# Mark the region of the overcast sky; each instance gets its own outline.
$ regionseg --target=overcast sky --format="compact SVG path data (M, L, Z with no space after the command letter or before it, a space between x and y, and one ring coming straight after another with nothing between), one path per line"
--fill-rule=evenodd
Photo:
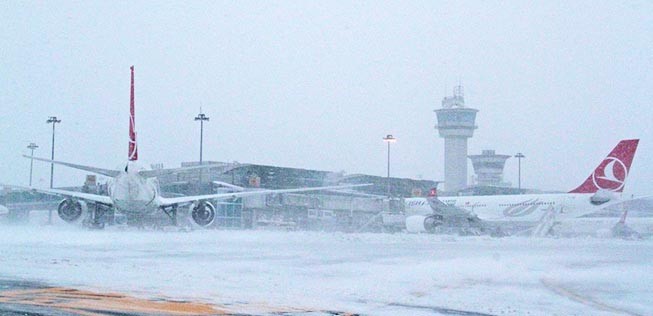
M521 182L524 187L568 191L582 182L621 138L641 138L625 192L653 195L653 127L653 4L644 1L476 2L418 2L252 1L171 3L162 1L46 2L6 1L0 3L0 183L28 184L29 160L21 157L30 142L38 143L37 156L50 157L51 127L45 122L51 114L63 120L57 127L56 159L111 168L126 161L128 142L129 66L136 65L136 115L140 160L172 167L199 158L199 124L193 121L201 106L210 120L204 127L204 160L232 161L377 175L386 173L386 147L381 138L390 133L399 139L391 148L392 176L444 180L444 141L435 132L435 110L459 81L464 85L467 106L478 109L476 134L469 141L469 155L491 148L502 154L524 153ZM55 185L81 185L84 173L55 166ZM49 185L49 165L35 162L35 185ZM513 158L506 163L505 180L517 184L517 160Z

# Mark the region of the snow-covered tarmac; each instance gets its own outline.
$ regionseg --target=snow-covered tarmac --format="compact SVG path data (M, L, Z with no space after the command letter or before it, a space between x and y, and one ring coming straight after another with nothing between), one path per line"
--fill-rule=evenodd
M0 278L43 282L47 284L101 292L120 292L143 298L169 298L211 303L245 313L263 314L292 309L347 311L367 315L480 315L653 315L653 240L627 241L615 239L546 239L470 237L394 234L360 234L252 231L224 231L162 232L110 229L103 231L89 231L78 227L29 225L25 226L0 226Z

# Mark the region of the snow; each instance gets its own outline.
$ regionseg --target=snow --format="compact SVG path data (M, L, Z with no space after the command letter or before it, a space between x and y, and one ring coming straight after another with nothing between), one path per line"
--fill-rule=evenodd
M140 231L129 229L109 229L102 231L91 231L68 225L45 226L32 223L25 226L0 226L0 278L39 281L53 285L107 292L122 292L141 297L185 299L231 306L241 311L266 313L278 309L300 308L354 312L369 315L420 315L447 314L446 309L500 315L644 315L652 313L653 299L653 240L630 241L614 239L582 238L575 239L462 237L400 234L346 234L342 233L202 230L187 232Z

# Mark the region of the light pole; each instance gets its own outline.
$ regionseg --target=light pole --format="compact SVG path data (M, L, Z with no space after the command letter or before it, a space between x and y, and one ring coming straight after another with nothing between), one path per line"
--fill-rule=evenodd
M55 116L50 116L46 123L50 124L51 122L53 127L52 130L52 141L51 156L51 160L54 160L54 155L55 135L55 127L56 123L60 123L61 121ZM51 161L50 187L51 188L53 188L53 167L54 165Z
M209 117L204 114L200 108L200 113L193 119L196 121L200 121L200 153L199 164L202 165L203 145L203 125L204 121L209 121ZM199 169L199 184L201 188L202 178L202 169Z
M389 198L390 196L390 144L396 142L397 139L390 134L387 135L387 136L383 138L383 141L388 143L387 144L388 148L387 153L387 194Z
M518 160L518 191L520 195L521 193L521 159L526 157L520 152L513 156L519 159Z
M34 150L38 148L39 146L38 147L35 143L31 143L26 147L31 150L30 170L29 185L31 188L32 184L33 164L33 156Z

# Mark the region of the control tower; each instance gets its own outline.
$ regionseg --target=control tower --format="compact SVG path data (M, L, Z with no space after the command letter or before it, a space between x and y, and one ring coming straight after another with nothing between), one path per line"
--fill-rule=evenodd
M465 107L464 103L463 86L454 87L453 96L449 97L444 97L442 101L442 108L434 110L437 116L437 124L435 127L439 132L439 136L445 138L445 191L454 192L466 187L467 183L467 139L473 136L473 132L477 127L475 123L476 114L479 110Z
M470 155L469 157L472 161L473 166L477 177L477 184L480 186L485 186L504 187L509 185L503 182L503 172L506 160L512 156L508 155L497 155L494 150L483 150L481 155Z

